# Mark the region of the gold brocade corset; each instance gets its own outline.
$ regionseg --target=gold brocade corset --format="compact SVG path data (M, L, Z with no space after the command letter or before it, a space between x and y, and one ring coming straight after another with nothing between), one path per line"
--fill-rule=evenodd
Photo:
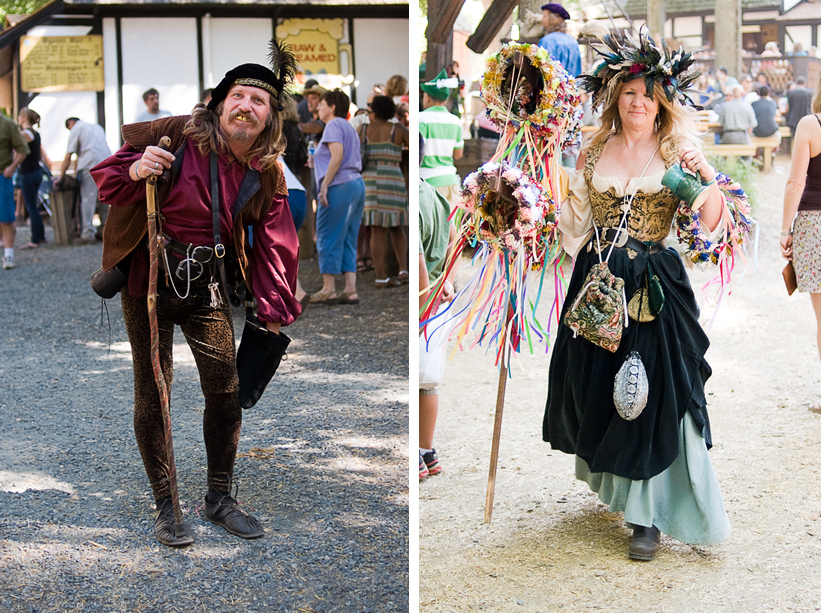
M627 220L628 232L630 236L643 242L651 241L655 242L665 239L669 234L679 201L669 188L661 186L660 190L652 194L639 190L632 202ZM602 193L595 190L593 186L593 172L604 146L603 142L589 149L584 168L584 177L588 186L593 218L599 228L617 227L620 223L628 198L617 196L613 187Z

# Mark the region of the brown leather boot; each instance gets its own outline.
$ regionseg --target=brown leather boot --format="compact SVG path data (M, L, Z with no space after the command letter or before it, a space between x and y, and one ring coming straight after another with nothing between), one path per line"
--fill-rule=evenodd
M648 561L652 561L656 556L660 546L660 531L655 527L646 527L635 525L631 542L629 549L629 558L635 560Z

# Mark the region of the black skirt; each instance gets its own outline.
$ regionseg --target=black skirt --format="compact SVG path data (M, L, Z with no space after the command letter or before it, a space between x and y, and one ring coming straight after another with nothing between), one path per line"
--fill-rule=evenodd
M543 439L555 449L578 456L586 462L591 472L606 472L634 480L648 479L667 469L679 453L679 422L689 410L709 449L711 442L704 387L712 372L704 357L710 342L698 321L699 309L679 254L672 248L650 255L640 254L631 261L626 248L615 248L609 261L610 272L624 279L627 300L643 285L649 257L653 272L658 276L665 295L664 307L654 321L639 323L632 319L624 330L619 348L614 354L573 333L564 323L559 328L549 369L549 387L543 426ZM614 378L629 352L635 349L640 353L649 381L648 403L642 414L632 422L618 416L613 401ZM590 268L599 261L597 253L584 247L578 255L562 313L562 318L578 293Z

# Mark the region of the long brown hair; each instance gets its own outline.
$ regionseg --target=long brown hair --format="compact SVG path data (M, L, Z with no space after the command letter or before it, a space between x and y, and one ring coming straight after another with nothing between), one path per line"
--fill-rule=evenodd
M820 78L812 101L811 108L813 113L817 113L821 112L821 80Z
M27 107L21 107L19 114L24 114L29 124L33 127L39 125L41 119L39 114Z
M677 163L679 149L682 139L689 139L695 147L701 148L703 141L696 123L696 113L694 109L675 102L669 102L660 84L656 82L654 86L653 98L659 101L658 115L659 125L658 130L659 150L667 166ZM624 82L611 98L611 104L601 113L601 127L591 136L588 147L606 140L613 134L619 134L622 130L622 126L618 106L618 101Z
M222 154L231 150L219 128L219 120L225 104L221 102L212 113L203 103L198 103L192 112L190 120L184 130L184 134L191 137L197 144L200 152L204 156L210 149ZM247 164L255 157L259 157L261 170L267 170L273 167L284 150L285 146L285 141L282 134L282 121L276 99L272 96L269 103L270 109L265 128L259 135L251 148L240 161Z

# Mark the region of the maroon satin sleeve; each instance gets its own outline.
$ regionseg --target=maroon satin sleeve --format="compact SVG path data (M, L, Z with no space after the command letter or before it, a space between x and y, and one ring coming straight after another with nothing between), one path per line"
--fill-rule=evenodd
M253 257L250 263L250 280L258 305L258 318L263 322L280 323L288 326L301 314L301 306L294 296L296 285L299 257L299 244L286 195L277 195L274 199L269 214L257 225L253 227Z
M129 169L133 162L141 157L143 153L126 144L119 150L90 170L91 175L97 185L100 201L115 207L130 206L146 198L145 180L133 181L129 175Z

